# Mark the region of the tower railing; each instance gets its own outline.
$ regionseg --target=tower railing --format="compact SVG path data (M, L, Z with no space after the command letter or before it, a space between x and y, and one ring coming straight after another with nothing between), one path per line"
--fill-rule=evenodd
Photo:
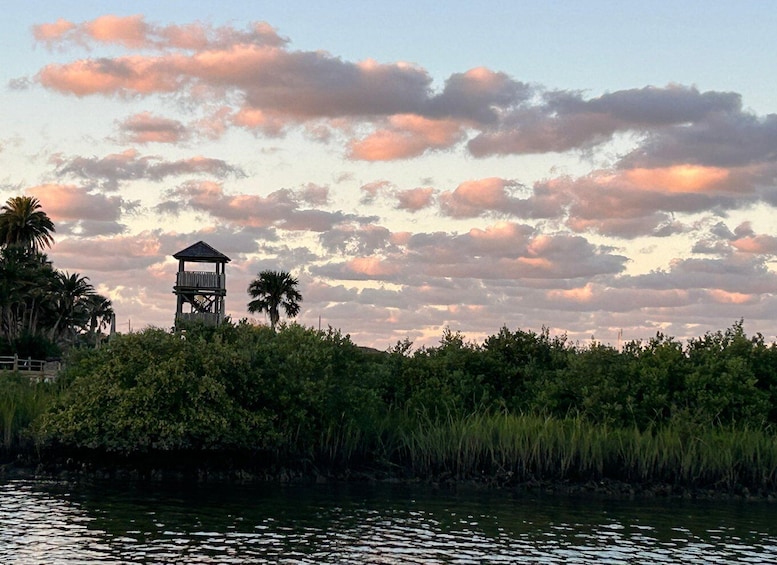
M178 287L183 287L203 289L225 289L225 277L217 273L212 272L194 271L178 271L177 276L176 283Z
M218 325L222 318L218 313L210 312L192 312L188 313L181 313L176 315L176 323L189 322L200 322L211 326Z

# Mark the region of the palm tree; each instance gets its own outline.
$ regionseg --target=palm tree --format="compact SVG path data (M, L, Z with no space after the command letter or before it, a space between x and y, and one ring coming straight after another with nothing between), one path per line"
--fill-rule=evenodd
M288 317L294 317L299 313L302 296L297 289L298 279L283 271L264 270L260 273L257 279L251 282L248 288L248 293L253 299L248 304L249 313L266 312L269 316L272 329L274 330L280 319L279 309L282 307Z
M85 300L90 295L94 293L94 288L89 282L89 278L76 273L61 272L58 270L53 291L56 303L55 314L56 318L51 328L51 337L64 336L66 340L75 338L78 329L82 329L89 321Z
M45 325L45 319L52 308L53 301L52 294L53 284L56 278L56 273L44 254L32 253L17 245L0 247L0 335L11 342L25 332L31 335L37 335L40 324Z
M85 308L89 318L89 334L94 335L99 331L109 326L114 312L112 306L112 302L104 296L95 293L88 295L84 301Z
M50 247L53 242L52 234L55 230L54 224L45 212L41 210L41 205L36 197L25 196L10 197L0 210L0 246L17 245L36 252L46 247Z

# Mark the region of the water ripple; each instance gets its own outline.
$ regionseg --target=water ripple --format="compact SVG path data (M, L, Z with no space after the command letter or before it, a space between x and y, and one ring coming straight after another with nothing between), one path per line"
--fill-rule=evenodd
M0 562L21 565L44 563L191 563L382 564L595 563L620 564L643 563L777 563L776 509L769 505L669 503L653 505L599 501L595 503L551 497L542 499L507 497L498 493L447 494L419 489L305 487L280 489L263 487L209 486L68 485L63 483L17 480L0 484Z

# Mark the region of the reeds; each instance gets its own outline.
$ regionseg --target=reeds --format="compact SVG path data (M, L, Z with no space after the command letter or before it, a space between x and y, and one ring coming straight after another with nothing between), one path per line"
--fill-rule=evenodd
M26 445L28 438L27 433L33 421L46 409L55 393L56 385L32 380L25 376L3 371L0 375L0 447L0 451L10 451Z
M588 480L611 479L637 483L665 483L696 487L734 488L739 485L773 489L777 486L777 436L769 429L708 428L671 423L660 428L647 430L614 428L589 422L581 417L556 418L522 414L480 413L436 421L423 417L415 418L413 424L406 420L397 431L396 451L389 458L408 466L416 476L449 475L459 479L481 477L505 480Z

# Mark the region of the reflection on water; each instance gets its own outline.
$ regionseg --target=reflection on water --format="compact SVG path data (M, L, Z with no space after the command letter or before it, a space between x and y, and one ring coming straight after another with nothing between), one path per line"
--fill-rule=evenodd
M74 484L17 480L0 483L0 563L231 563L374 564L523 563L777 563L777 508L767 503L666 501L629 501L522 495L491 491L439 492L422 487L350 485L327 486L225 485Z

